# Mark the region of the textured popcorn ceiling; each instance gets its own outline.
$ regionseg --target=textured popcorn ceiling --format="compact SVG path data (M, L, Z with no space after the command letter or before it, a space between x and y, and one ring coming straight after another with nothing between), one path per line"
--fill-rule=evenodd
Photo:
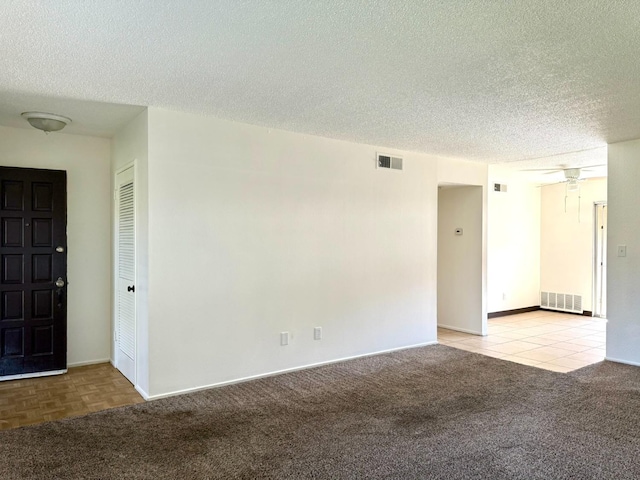
M601 147L608 143L640 137L640 3L636 0L501 1L291 0L246 0L48 1L16 0L2 3L0 21L0 125L25 124L14 116L25 110L55 108L55 113L76 117L68 132L108 134L141 109L110 104L163 107L214 115L221 118L352 141L493 163L545 157ZM529 162L535 165L558 165L555 157Z

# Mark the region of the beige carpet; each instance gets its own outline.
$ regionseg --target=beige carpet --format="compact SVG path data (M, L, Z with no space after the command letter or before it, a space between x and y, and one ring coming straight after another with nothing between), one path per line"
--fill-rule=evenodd
M606 362L568 374L550 372L442 346L432 346L361 359L203 392L105 411L82 417L0 432L0 478L13 479L244 479L263 478L286 479L617 479L640 479L640 369Z

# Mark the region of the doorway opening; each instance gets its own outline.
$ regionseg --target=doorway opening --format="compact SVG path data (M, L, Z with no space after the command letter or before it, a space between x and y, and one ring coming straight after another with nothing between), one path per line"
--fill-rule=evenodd
M438 187L437 301L437 327L477 335L487 335L487 320L483 302L483 186L444 184Z

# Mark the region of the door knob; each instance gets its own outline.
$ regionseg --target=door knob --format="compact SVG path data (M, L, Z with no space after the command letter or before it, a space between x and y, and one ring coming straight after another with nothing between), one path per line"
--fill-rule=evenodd
M128 292L135 292L135 287L133 284L132 286L128 286L127 289Z
M55 283L55 286L59 288L60 288L64 287L65 283L62 277L58 277L58 278Z

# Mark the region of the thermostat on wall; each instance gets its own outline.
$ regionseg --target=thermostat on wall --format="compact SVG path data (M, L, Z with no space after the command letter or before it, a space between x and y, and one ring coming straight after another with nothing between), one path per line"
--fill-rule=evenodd
M455 235L463 235L463 228L456 228L455 231Z

